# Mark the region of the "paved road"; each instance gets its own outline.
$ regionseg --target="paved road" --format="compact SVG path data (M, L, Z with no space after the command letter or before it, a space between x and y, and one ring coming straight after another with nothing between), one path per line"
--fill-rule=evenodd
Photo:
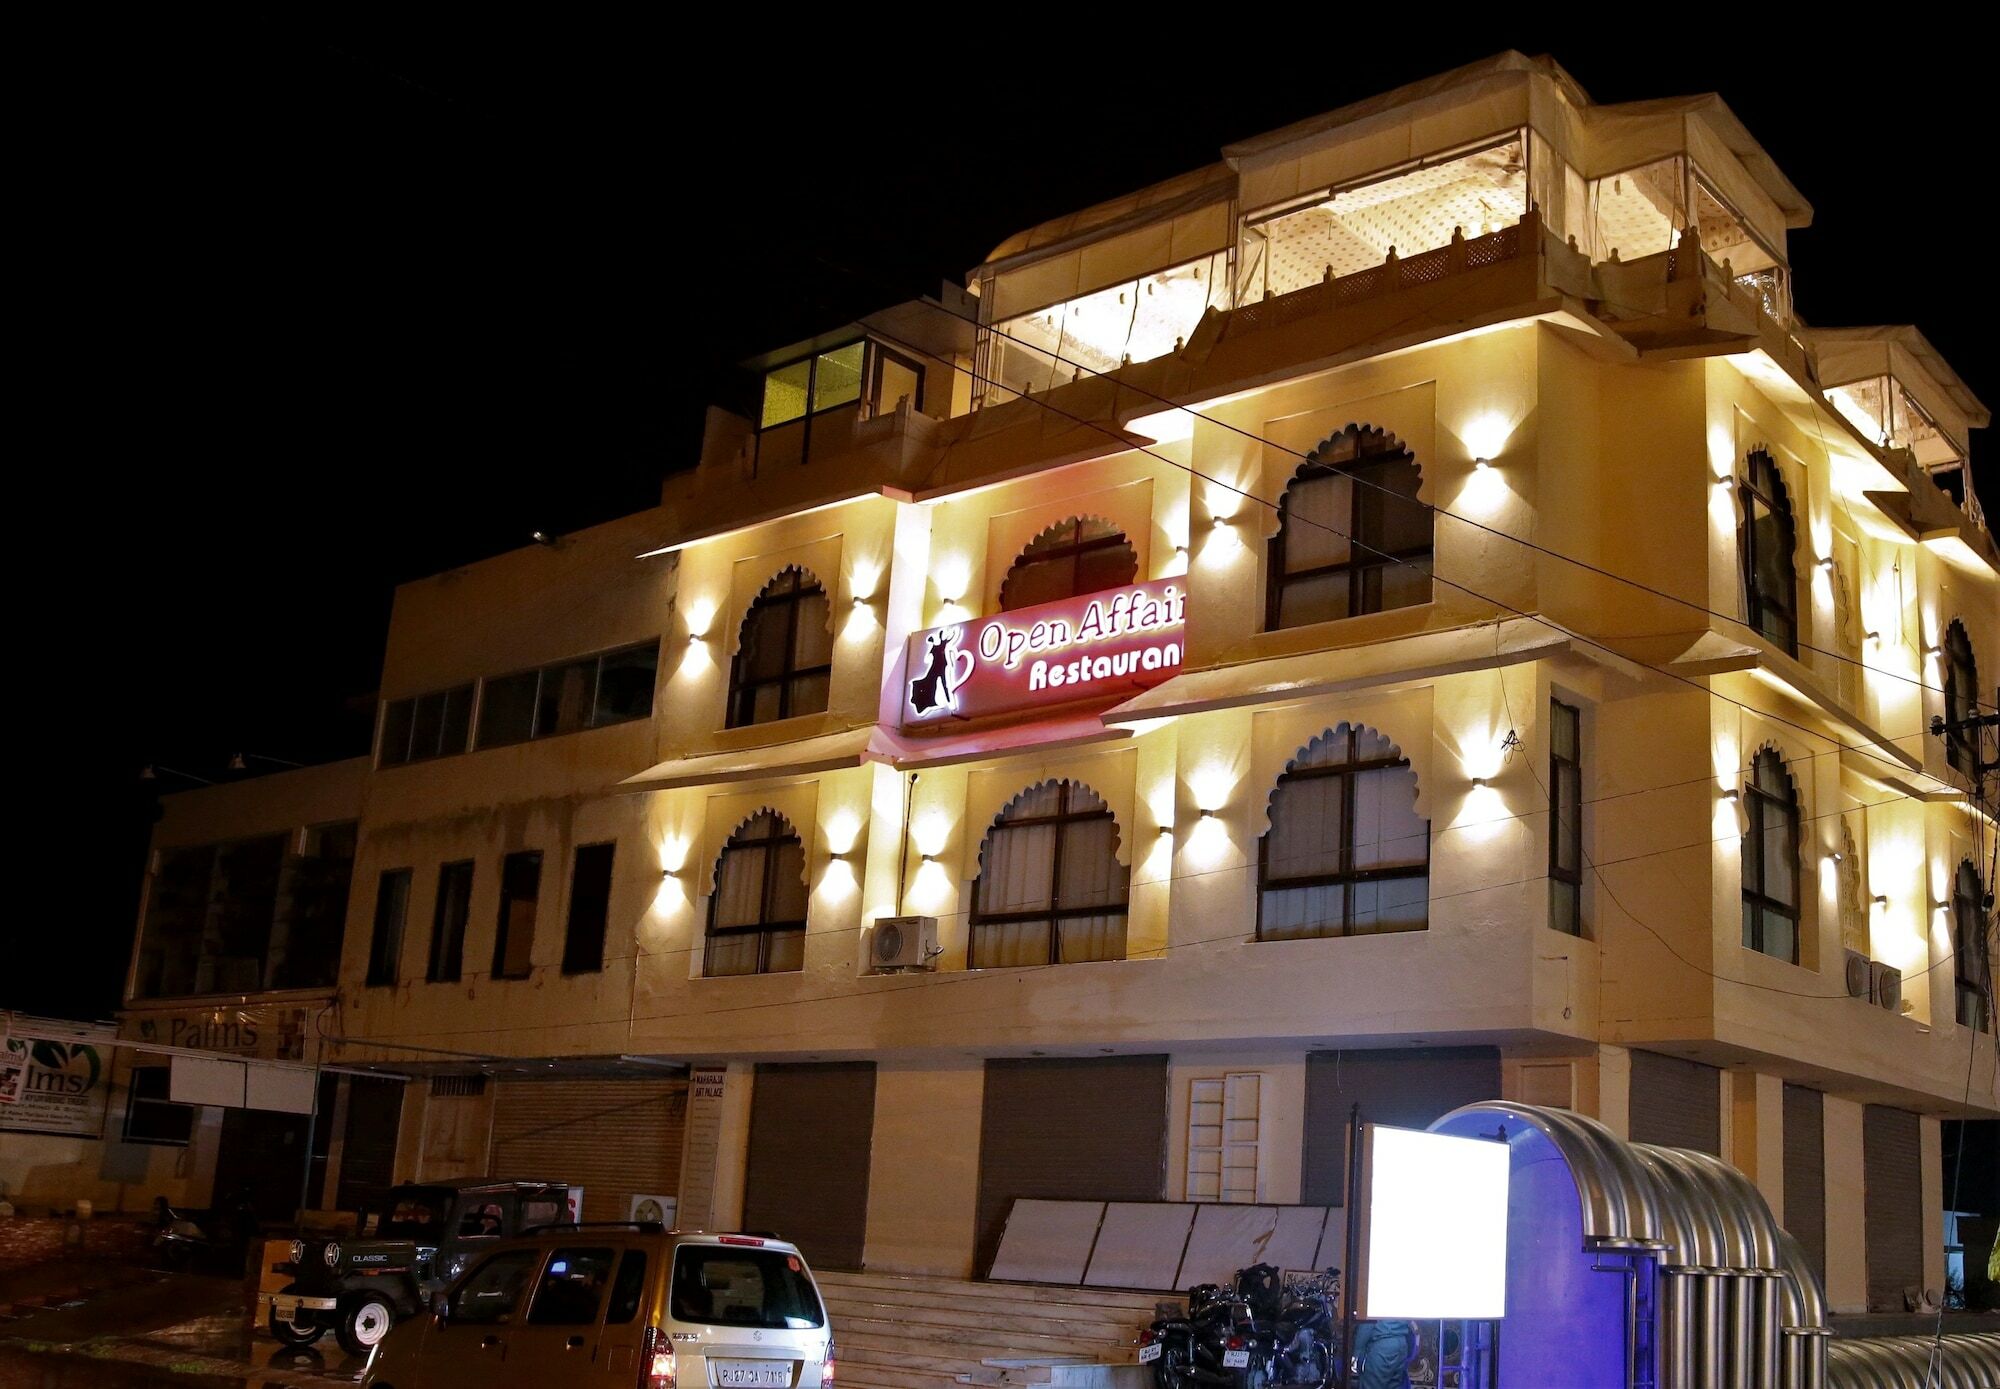
M263 1389L263 1377L191 1375L112 1360L40 1353L0 1346L0 1389Z

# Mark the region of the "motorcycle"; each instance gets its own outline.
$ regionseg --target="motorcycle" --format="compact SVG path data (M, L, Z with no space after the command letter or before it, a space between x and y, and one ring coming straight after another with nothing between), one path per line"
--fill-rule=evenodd
M1157 1304L1155 1320L1139 1337L1139 1362L1152 1365L1157 1389L1274 1389L1277 1385L1299 1384L1324 1389L1339 1362L1333 1308L1338 1296L1338 1274L1334 1270L1289 1284L1268 1264L1239 1270L1228 1289L1209 1283L1190 1288L1185 1308L1176 1303Z

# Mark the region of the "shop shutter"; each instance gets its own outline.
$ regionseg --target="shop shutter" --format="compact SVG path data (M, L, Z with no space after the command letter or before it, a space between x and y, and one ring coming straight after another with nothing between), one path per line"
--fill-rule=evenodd
M1823 1095L1814 1089L1787 1084L1783 1093L1783 1199L1785 1228L1802 1244L1812 1268L1825 1282L1825 1177Z
M1320 1051L1308 1056L1304 1137L1303 1204L1341 1206L1345 1201L1348 1127L1352 1108L1358 1102L1362 1121L1419 1130L1455 1108L1501 1096L1500 1052L1490 1046Z
M584 1187L583 1220L629 1219L632 1195L677 1193L687 1097L685 1080L558 1079L499 1083L496 1090L489 1176L560 1181Z
M1864 1111L1864 1207L1869 1311L1904 1311L1905 1290L1920 1286L1923 1278L1920 1122L1915 1113L1883 1106L1867 1106Z
M392 1183L403 1096L403 1081L363 1076L349 1076L347 1106L334 1208L349 1211L375 1208Z
M983 1098L975 1267L983 1274L990 1266L1013 1201L1024 1198L1153 1201L1163 1198L1167 1157L1168 1059L1164 1054L1078 1059L1036 1058L987 1062Z
M1717 1156L1721 1155L1720 1071L1708 1065L1652 1052L1632 1051L1629 1089L1630 1137L1632 1142L1697 1150Z
M876 1066L865 1063L758 1064L752 1089L743 1222L745 1230L770 1232L798 1245L812 1265L826 1268L859 1269L863 1258L872 1140Z

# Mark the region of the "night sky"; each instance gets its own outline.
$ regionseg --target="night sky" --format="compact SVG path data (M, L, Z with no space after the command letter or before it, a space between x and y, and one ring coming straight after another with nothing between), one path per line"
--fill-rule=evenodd
M1816 226L1792 236L1797 308L1815 324L1915 321L1984 399L2000 399L1982 321L1994 305L1985 163L1991 59L1918 26L1870 25L1866 43L1816 49L1776 20L1735 33L1662 9L1616 46L1517 26L1432 43L1420 11L1388 35L1354 31L1333 11L1226 10L1086 35L1056 11L991 10L989 23L952 33L864 8L809 32L783 7L732 34L713 12L650 30L371 27L102 29L17 56L30 92L10 212L43 442L15 455L40 500L15 514L37 560L15 566L27 621L18 693L60 688L58 716L27 725L26 870L49 884L1 938L0 1007L103 1017L117 1007L155 789L136 775L151 762L218 779L233 751L306 762L365 752L393 584L656 503L661 475L693 464L704 405L731 388L731 363L961 277L1019 228L1216 159L1221 145L1507 48L1553 53L1600 102L1719 90L1816 208Z

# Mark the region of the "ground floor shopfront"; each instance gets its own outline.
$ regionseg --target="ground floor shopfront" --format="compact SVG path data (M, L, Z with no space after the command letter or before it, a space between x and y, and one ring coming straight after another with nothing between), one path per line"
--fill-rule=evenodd
M694 1063L685 1076L526 1079L444 1076L414 1084L402 1109L396 1169L399 1180L435 1180L474 1175L555 1178L583 1186L585 1219L630 1219L640 1198L670 1198L682 1226L773 1231L797 1242L823 1267L963 1277L985 1275L1014 1201L1025 1198L1101 1201L1233 1201L1339 1207L1343 1202L1349 1117L1417 1128L1464 1104L1497 1097L1588 1112L1634 1141L1714 1152L1747 1173L1823 1275L1835 1311L1902 1309L1904 1289L1943 1287L1944 1231L1938 1120L1924 1114L1788 1084L1774 1075L1615 1046L1573 1056L1485 1044L1267 1050Z

